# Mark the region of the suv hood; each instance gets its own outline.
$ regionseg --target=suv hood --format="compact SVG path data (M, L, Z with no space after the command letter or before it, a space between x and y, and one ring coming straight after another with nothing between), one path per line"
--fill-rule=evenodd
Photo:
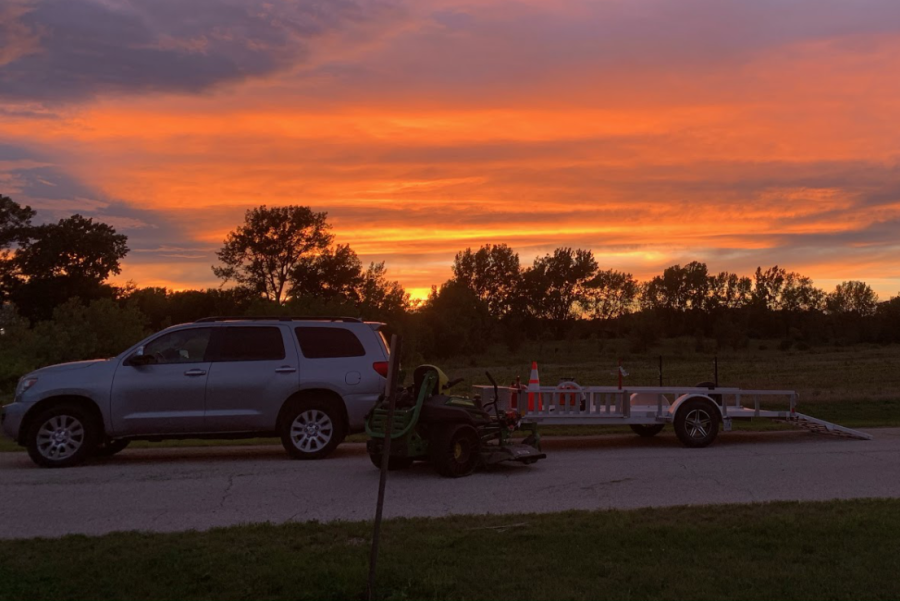
M31 373L37 376L52 373L54 374L74 371L88 368L94 365L108 362L110 359L102 359L98 360L92 360L72 362L53 365L38 369Z

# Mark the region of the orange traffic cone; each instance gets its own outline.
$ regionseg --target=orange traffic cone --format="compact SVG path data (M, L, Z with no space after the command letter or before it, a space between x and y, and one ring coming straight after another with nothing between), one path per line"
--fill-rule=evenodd
M540 385L537 364L533 360L531 368L531 372L527 389L528 405L528 411L534 411L536 405L538 410L542 410L542 404L540 392Z

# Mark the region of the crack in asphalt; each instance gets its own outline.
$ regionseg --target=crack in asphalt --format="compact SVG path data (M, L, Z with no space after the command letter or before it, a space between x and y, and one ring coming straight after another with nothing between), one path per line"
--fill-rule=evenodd
M223 508L226 501L230 495L231 490L234 484L234 480L238 475L228 475L228 483L224 491L220 500L219 507L220 509Z

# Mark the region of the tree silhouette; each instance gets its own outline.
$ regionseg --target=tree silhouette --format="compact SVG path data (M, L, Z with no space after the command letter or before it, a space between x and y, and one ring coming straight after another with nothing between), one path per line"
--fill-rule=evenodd
M837 285L834 291L827 296L826 305L828 312L836 314L852 314L862 316L874 315L878 302L877 294L866 283L859 281L848 281Z
M32 319L44 319L49 317L56 306L73 297L78 297L84 302L114 295L112 287L103 283L110 275L120 273L120 261L128 252L127 237L117 233L112 226L78 215L53 223L28 228L27 237L19 241L19 247L8 263L12 269L9 297L19 308L22 314Z
M31 225L31 220L36 213L28 206L23 207L10 198L0 194L0 252L9 248L12 244L20 242L22 238L26 236L27 232Z
M610 270L601 270L592 279L585 283L584 298L581 303L587 314L594 318L607 320L616 318L631 312L635 308L640 289L638 282L633 278L632 274Z
M512 309L520 286L521 272L518 254L505 244L486 244L474 253L470 247L456 254L452 268L454 280L474 292L487 306L492 317L499 318L508 314Z
M566 248L557 248L554 253L536 258L532 267L523 274L523 291L526 301L534 316L562 322L573 317L573 310L576 304L584 300L586 283L595 275L598 266L590 250Z
M216 254L224 266L212 268L216 276L227 282L232 280L281 305L292 293L290 285L292 274L304 258L324 252L331 244L333 237L328 231L331 226L326 222L327 212L313 212L309 207L296 205L268 208L264 205L247 211L245 215L245 222L227 236L222 247Z

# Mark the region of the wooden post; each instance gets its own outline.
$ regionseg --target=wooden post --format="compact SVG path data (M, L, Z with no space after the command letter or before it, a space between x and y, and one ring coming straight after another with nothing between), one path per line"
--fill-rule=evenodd
M391 436L396 402L400 356L401 338L396 335L392 335L390 347L390 359L385 391L385 397L388 403L388 407L384 430L384 440L382 451L379 485L371 549L370 554L368 579L366 591L366 596L369 601L375 598L375 579L385 492L390 456Z

